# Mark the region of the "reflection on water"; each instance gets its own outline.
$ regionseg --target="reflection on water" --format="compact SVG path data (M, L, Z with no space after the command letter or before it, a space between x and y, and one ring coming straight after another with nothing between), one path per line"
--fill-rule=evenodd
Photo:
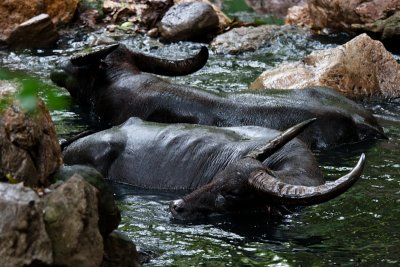
M179 196L167 194L144 194L129 188L118 187L116 191L123 214L120 230L128 234L142 251L151 251L152 259L146 266L262 266L271 265L287 266L363 265L367 266L400 265L400 225L398 221L400 217L400 105L396 103L362 103L375 113L389 136L389 140L384 140L371 144L363 144L316 154L328 179L334 179L346 173L355 163L362 152L367 154L367 166L361 180L347 193L327 203L307 208L279 220L258 215L247 215L215 217L202 221L183 223L171 220L168 210L169 201ZM176 82L194 85L210 91L241 91L265 69L285 60L296 60L313 50L333 47L343 41L337 35L335 44L328 39L314 39L293 35L283 40L279 39L256 52L233 56L211 54L210 60L203 69L192 75L172 79ZM4 54L1 59L0 79L23 80L31 77L21 70L29 71L33 76L40 79L39 93L48 103L60 137L66 137L89 127L66 91L52 85L48 78L49 72L58 61L64 60L76 50L80 50L88 44L89 37L81 36L75 42L68 40L62 44L63 50L25 52L21 54ZM197 51L201 44L184 43L165 45L140 36L121 41L135 48L149 53L178 58ZM55 103L62 99L66 104L62 108Z

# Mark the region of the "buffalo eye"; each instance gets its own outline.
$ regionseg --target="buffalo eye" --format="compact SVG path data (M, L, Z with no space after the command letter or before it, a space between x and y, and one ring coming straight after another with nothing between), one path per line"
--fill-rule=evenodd
M220 194L218 194L215 200L215 206L218 207L223 207L225 204L226 200L224 196Z
M234 189L236 190L231 190L225 193L224 196L226 199L235 200L239 198L242 194L242 192L238 189Z

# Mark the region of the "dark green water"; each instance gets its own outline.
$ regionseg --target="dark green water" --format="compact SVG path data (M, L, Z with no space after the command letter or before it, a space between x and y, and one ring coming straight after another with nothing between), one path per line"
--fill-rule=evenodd
M328 179L333 179L347 172L355 163L362 152L366 152L368 163L361 180L348 192L330 202L304 209L298 213L287 216L278 221L259 216L217 217L194 223L181 223L171 220L167 205L177 195L144 194L120 186L116 188L123 217L120 227L137 245L142 250L151 252L153 259L145 266L327 266L331 265L350 266L400 266L400 104L366 103L362 104L374 111L390 139L363 146L354 146L317 154L320 163ZM296 60L316 49L323 49L336 46L339 41L335 38L322 40L299 35L279 39L256 52L232 56L212 54L205 68L190 76L172 79L177 83L190 84L209 90L230 92L244 89L265 69L285 61ZM60 137L66 137L77 131L88 128L87 124L65 90L56 87L48 80L49 72L57 62L86 46L94 36L81 35L72 40L63 40L59 50L25 52L0 54L0 80L12 80L23 82L34 80L37 85L39 95L48 103ZM200 45L189 43L163 45L155 41L138 36L120 39L135 48L153 54L182 57L197 50Z

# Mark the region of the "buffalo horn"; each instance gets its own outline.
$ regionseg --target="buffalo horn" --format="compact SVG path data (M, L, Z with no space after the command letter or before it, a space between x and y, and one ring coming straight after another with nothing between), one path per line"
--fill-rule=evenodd
M102 47L98 50L83 54L78 55L71 58L70 60L73 65L78 66L88 65L97 62L105 57L119 47L119 44L114 44L103 47Z
M133 57L134 65L142 71L160 75L169 76L181 76L190 74L202 68L206 63L208 59L209 54L207 48L203 46L197 54L190 58L185 59L181 60L171 60L159 58L147 55L141 53L131 52Z
M248 153L245 157L253 158L258 160L262 162L263 161L282 147L287 143L293 139L312 123L317 119L313 118L302 122L286 130L267 143L267 144L260 148L252 151Z
M326 182L325 184L317 186L305 186L288 184L280 181L265 170L254 172L248 181L251 187L262 193L268 200L281 204L286 205L306 206L321 203L327 201L336 197L343 193L355 183L361 175L365 164L365 154L362 154L358 162L351 172L336 180L331 182Z

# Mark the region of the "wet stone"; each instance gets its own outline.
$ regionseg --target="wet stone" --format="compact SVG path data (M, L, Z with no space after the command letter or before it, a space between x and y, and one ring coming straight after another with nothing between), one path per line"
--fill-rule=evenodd
M198 41L210 39L219 29L219 20L217 15L211 5L201 2L189 2L175 5L169 9L160 22L158 27L162 38L166 41L193 40Z
M117 228L121 220L120 211L114 199L113 192L110 190L108 185L105 181L103 176L95 169L91 167L80 165L73 165L71 166L64 166L59 169L51 178L55 181L65 181L67 180L76 173L79 174L80 177L93 186L99 191L98 197L99 201L98 213L99 219L98 226L99 224L100 233L105 237L110 233Z
M221 9L223 0L215 0L211 1L207 0L174 0L174 3L177 4L193 2L201 2L209 5L213 8L216 13L218 17L219 23L219 33L223 32L225 29L231 25L232 21Z
M276 39L283 36L288 36L292 35L297 34L309 35L311 33L308 30L297 27L289 26L267 25L263 25L256 27L245 27L235 28L225 33L218 35L210 44L213 49L218 53L224 53L235 54L250 51L254 51Z
M33 190L20 184L16 184L0 183L0 252L1 266L6 267L27 266L33 263L39 264L51 264L53 260L51 243L46 231L44 222L42 218L42 210L40 200Z
M101 235L98 226L98 208L97 189L86 182L78 175L74 175L63 183L58 183L54 185L50 194L45 195L43 199L44 205L44 220L46 224L46 229L51 241L53 249L54 264L58 266L93 267L99 267L102 261L103 251L103 244Z

